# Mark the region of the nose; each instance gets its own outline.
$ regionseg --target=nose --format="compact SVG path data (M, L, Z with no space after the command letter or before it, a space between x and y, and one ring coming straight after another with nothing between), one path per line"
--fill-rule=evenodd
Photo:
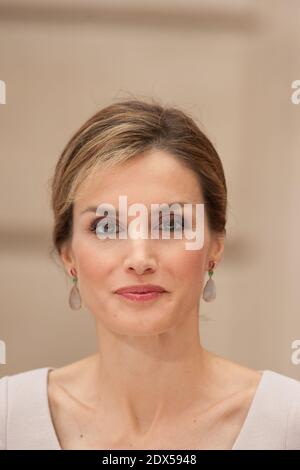
M128 272L134 271L136 274L141 275L147 273L154 273L157 268L157 263L151 252L149 241L145 240L137 239L139 240L132 240L130 250L124 262L124 269Z

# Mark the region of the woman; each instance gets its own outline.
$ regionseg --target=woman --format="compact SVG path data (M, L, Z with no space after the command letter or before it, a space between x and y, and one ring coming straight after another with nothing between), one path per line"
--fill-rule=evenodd
M212 144L191 118L176 108L164 108L159 103L130 100L106 107L87 121L68 143L57 164L52 182L52 204L55 220L53 235L54 245L66 271L74 279L69 301L74 310L83 305L94 316L99 348L95 354L61 368L45 367L5 377L0 380L0 439L5 449L300 449L300 382L272 371L257 371L213 354L202 347L199 337L199 311L200 297L209 302L215 298L215 286L212 276L223 255L226 230L227 189L221 161ZM120 196L126 197L129 205L137 203L149 210L155 204L178 202L192 204L192 216L188 220L191 225L181 238L175 238L176 230L185 228L182 215L178 209L167 218L161 212L158 226L152 231L160 237L124 237L124 217L134 213L106 212L99 216L99 206L104 203L118 209ZM186 249L189 230L197 223L195 209L205 207L202 222L203 243L199 249ZM164 232L171 234L169 238L161 237ZM210 279L203 285L208 270Z

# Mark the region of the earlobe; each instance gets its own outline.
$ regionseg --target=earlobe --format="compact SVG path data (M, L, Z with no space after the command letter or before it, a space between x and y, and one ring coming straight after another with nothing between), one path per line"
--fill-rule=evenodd
M63 264L68 274L70 274L72 269L74 265L74 262L70 246L68 245L64 245L61 249L60 253L60 257Z
M224 247L225 237L220 235L217 235L214 239L212 243L212 247L210 251L209 258L209 259L213 259L215 262L215 267L219 264L223 256L224 251Z

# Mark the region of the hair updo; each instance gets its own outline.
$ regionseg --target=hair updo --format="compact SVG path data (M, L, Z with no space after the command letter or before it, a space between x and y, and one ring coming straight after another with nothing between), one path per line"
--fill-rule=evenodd
M54 175L51 179L51 204L54 216L54 224L52 236L53 247L59 255L62 245L72 237L73 209L74 198L77 188L84 179L100 168L112 167L138 155L154 149L167 151L197 174L204 200L209 230L219 235L226 235L227 190L223 167L217 152L211 142L199 128L191 117L179 109L172 107L165 107L155 101L147 102L136 99L132 99L110 105L102 109L92 116L73 136L65 147L55 167Z

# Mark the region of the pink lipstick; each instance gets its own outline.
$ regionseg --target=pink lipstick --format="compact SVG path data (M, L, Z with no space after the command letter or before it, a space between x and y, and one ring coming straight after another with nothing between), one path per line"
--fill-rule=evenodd
M125 298L134 301L147 301L157 299L163 295L163 293L168 292L160 286L156 285L146 284L148 285L134 285L121 288L116 291L115 292Z

